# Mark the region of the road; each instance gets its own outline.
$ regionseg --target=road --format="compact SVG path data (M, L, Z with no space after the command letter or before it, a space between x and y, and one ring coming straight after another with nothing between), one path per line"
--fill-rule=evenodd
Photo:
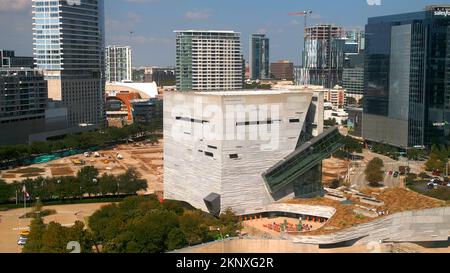
M363 151L364 160L354 162L350 172L350 179L351 185L358 189L362 189L368 187L368 183L365 177L364 172L369 161L376 157L377 157L383 160L385 168L384 169L386 173L384 181L381 186L388 188L392 188L403 187L402 183L402 179L399 177L395 178L391 175L387 174L391 171L393 172L398 171L400 166L410 166L412 174L413 173L419 174L418 173L422 172L422 166L424 162L409 161L405 158L401 159L397 161L385 156L377 154L367 150Z

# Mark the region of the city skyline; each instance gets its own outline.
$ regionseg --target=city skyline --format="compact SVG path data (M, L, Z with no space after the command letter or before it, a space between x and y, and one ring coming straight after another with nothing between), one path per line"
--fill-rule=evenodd
M301 64L301 51L303 47L303 18L299 17L288 16L288 12L309 9L315 11L309 20L309 25L323 23L328 23L341 25L348 29L363 29L369 17L416 11L421 11L426 5L433 4L434 1L383 0L381 6L371 6L364 0L347 0L341 1L339 6L324 5L326 0L298 3L291 1L277 1L277 5L273 5L273 0L259 1L256 7L253 2L242 3L235 1L236 5L232 5L230 1L217 3L204 0L183 1L173 0L151 0L143 1L120 0L105 2L106 21L106 44L120 44L132 46L136 59L132 66L175 66L175 36L172 30L179 29L197 29L230 30L241 32L243 37L247 37L253 33L259 33L266 34L272 41L272 46L271 62L281 59L289 59L297 65ZM0 46L5 49L15 49L18 55L32 56L31 0L0 0L0 33L3 37L7 37ZM242 44L244 56L248 62L249 46L247 39L242 39ZM350 12L353 16L339 16ZM167 16L167 11L171 11L172 16ZM235 8L238 3L240 8Z

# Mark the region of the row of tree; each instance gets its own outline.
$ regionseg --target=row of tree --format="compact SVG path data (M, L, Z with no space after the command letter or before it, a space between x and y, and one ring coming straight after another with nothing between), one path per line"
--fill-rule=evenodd
M449 160L450 154L450 146L447 147L442 145L443 146L433 145L428 158L427 162L425 164L427 172L428 171L436 171L436 170L442 173L446 173L447 164Z
M232 237L237 235L241 227L237 217L230 209L217 218L201 211L197 210L182 202L169 200L162 201L153 196L136 196L124 199L122 203L105 206L93 214L88 220L88 228L84 230L84 225L78 222L72 228L65 228L56 223L44 224L40 218L32 221L29 239L23 251L27 253L62 253L67 252L67 242L75 241L79 243L82 252L90 252L97 250L107 253L161 253L185 247L212 241L228 236Z
M24 184L32 200L38 198L43 201L61 200L96 196L123 195L134 194L139 191L147 189L147 180L139 178L138 174L135 169L130 169L124 173L117 176L105 174L100 177L98 170L90 165L81 169L76 176L71 176L55 178L49 178L39 177L35 179L28 179L21 182L16 182L9 184L0 180L0 203L5 203L16 199L21 200L25 197L22 192Z
M140 124L134 124L120 128L106 128L95 131L68 135L61 139L42 142L35 142L29 145L24 144L20 145L0 146L0 163L3 162L19 160L28 158L34 155L48 154L49 153L77 148L83 148L99 146L100 147L128 140L128 139L132 138L145 136L162 129L162 119L159 119L154 122L146 125Z
M336 152L333 156L337 158L345 160L351 158L351 154L356 153L362 153L364 147L362 143L356 139L350 136L346 136L343 140L343 144L344 144L343 148Z

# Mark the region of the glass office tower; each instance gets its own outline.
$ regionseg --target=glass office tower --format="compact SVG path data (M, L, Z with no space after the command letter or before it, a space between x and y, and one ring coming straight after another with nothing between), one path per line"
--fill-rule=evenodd
M269 65L270 61L270 45L269 38L266 37L265 34L253 34L250 38L250 80L263 80L270 79L270 69Z
M450 5L426 7L425 11L420 12L370 18L366 27L365 83L364 88L364 121L363 136L368 140L393 145L399 147L430 146L435 143L445 144L449 142L450 130L450 38Z
M46 80L48 80L49 98L61 102L68 107L69 127L103 124L104 120L103 108L104 100L105 73L104 48L104 5L103 0L79 0L75 1L57 0L33 0L33 32L35 64L39 69L43 69Z

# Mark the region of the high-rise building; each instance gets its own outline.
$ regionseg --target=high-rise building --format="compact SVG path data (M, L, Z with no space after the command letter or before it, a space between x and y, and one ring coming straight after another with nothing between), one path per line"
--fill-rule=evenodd
M349 30L347 31L346 31L345 35L349 42L357 45L357 49L356 53L360 53L359 52L364 50L365 48L365 32L361 30Z
M145 67L141 69L144 71L143 76L143 82L149 83L154 82L160 87L165 86L172 86L176 85L175 67Z
M429 146L435 143L448 144L450 139L450 15L450 5L428 6L424 11L380 17L369 18L366 29L365 76L363 137L371 141L381 142L400 147Z
M269 65L270 61L270 45L269 38L267 38L265 34L252 34L250 38L250 52L249 50L250 58L250 80L263 80L270 79L270 69Z
M9 68L13 67L18 68L16 67L34 68L34 61L33 57L17 56L15 55L15 51L11 50L4 50L0 49L0 68Z
M45 127L45 113L47 106L47 83L44 79L42 72L28 68L0 68L0 133L0 145L27 143L31 134L43 131Z
M270 69L271 78L278 80L287 80L291 81L294 80L294 64L291 62L286 60L282 60L271 64Z
M106 48L106 82L111 82L132 81L132 49L128 46L123 46L113 45Z
M104 103L105 73L104 48L104 0L80 0L76 1L54 0L33 0L33 32L35 64L39 69L43 69L45 77L48 82L49 98L63 103L68 109L69 127L104 124L105 118L103 107Z
M357 67L355 68L344 68L343 73L342 86L346 91L346 97L349 98L349 97L353 98L358 102L363 97L364 93L364 67Z
M242 65L240 33L232 31L218 31L189 30L185 31L175 31L176 35L176 84L179 91L195 90L200 91L227 90L231 90L242 89Z
M343 63L342 57L345 41L341 38L345 38L345 34L342 27L327 24L317 25L318 26L308 27L305 30L305 51L304 76L307 79L302 81L305 83L315 85L322 85L329 88L341 83Z

